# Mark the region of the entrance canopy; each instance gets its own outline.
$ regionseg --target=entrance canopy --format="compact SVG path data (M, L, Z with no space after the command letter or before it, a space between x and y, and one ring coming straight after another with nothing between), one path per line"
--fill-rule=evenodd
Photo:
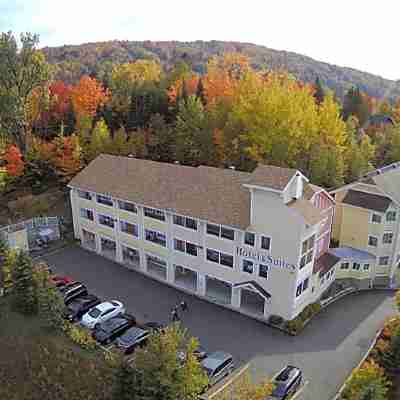
M266 300L271 298L271 295L259 284L255 281L247 281L245 282L237 283L233 285L234 288L249 287L254 290L258 293L264 298L266 299Z

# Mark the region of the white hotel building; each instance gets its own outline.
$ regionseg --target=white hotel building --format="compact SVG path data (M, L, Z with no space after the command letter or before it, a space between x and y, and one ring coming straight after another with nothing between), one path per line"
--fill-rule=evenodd
M297 316L305 306L317 300L334 279L334 266L339 260L328 252L333 214L334 202L326 191L309 183L307 178L297 170L261 165L251 173L203 166L193 167L162 163L132 158L101 155L92 162L69 183L75 234L84 247L110 258L132 269L185 291L262 320L274 314L289 320Z

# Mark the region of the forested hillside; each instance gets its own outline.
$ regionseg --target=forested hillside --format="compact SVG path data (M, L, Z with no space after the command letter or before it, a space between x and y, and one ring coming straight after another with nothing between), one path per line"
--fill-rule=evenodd
M258 69L264 68L283 69L292 73L301 80L307 82L314 82L318 75L324 85L334 90L341 99L351 86L357 86L363 91L376 98L392 100L400 96L400 81L391 81L369 73L320 62L306 56L290 52L273 50L266 47L247 43L212 41L179 42L173 41L158 42L142 41L110 41L70 46L64 46L44 49L48 62L59 65L58 78L69 83L74 83L83 75L87 74L102 78L111 72L112 64L124 63L141 59L154 59L160 62L167 71L179 61L183 60L192 66L195 72L201 73L205 71L207 61L213 56L231 52L239 52L249 56L253 68Z

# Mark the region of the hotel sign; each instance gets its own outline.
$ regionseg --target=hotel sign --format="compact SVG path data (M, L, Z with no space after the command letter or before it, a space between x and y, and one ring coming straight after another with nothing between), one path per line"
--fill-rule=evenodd
M291 271L289 272L293 272L297 269L295 265L287 262L283 257L273 257L272 255L264 253L259 251L253 250L249 250L249 249L237 246L236 251L236 255L247 258L266 265L270 267L285 269Z

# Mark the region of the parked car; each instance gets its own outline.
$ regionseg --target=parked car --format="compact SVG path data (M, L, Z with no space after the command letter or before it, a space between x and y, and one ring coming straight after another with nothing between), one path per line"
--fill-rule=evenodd
M201 364L207 374L209 381L209 386L213 386L222 379L229 375L234 369L234 364L233 357L231 354L220 351L218 351L210 354L202 360Z
M109 319L101 323L96 325L92 333L93 338L97 340L100 344L109 344L118 337L122 335L125 331L135 325L136 321L134 317L130 315L122 314L115 317Z
M51 284L52 282L56 287L61 287L74 282L74 281L71 277L65 276L54 275L50 277Z
M64 300L65 305L67 305L72 301L77 298L80 297L87 295L88 293L87 289L85 285L79 282L76 282L68 286L67 284L68 288L64 291L62 293Z
M117 338L116 343L117 347L121 349L125 354L129 354L133 352L136 348L144 346L147 342L147 341L151 334L151 331L138 327L132 327L127 330L124 334Z
M68 305L64 311L63 316L66 319L72 322L74 322L80 319L86 313L92 308L96 306L102 302L97 296L91 294L87 294L87 295L77 298L71 301Z
M67 283L58 285L57 288L60 293L63 294L69 289L73 287L77 284L81 284L81 282L74 281Z
M279 372L279 373L272 381L275 387L271 395L267 399L274 400L283 400L288 399L297 391L300 386L302 382L302 373L300 369L294 366L288 365Z
M81 321L82 325L90 329L94 329L95 325L104 322L109 319L119 315L125 313L125 309L122 303L113 299L112 301L103 302L93 308L88 312L84 314Z

